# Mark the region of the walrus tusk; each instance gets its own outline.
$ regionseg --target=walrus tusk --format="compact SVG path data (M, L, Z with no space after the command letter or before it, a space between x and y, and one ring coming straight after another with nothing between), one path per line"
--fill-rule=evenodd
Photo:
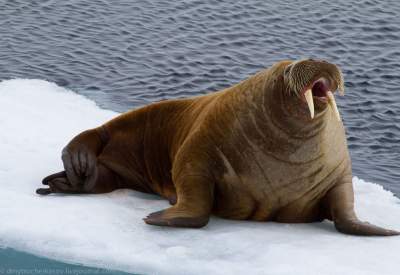
M339 113L334 96L332 92L330 91L327 92L328 102L329 104L333 110L336 117L338 121L341 121L340 113Z
M335 115L338 121L341 121L340 113L339 113L335 99L333 93L330 91L327 92L328 102L334 112Z
M311 117L312 120L314 117L314 105L312 91L311 89L308 89L304 94L306 100L308 105Z

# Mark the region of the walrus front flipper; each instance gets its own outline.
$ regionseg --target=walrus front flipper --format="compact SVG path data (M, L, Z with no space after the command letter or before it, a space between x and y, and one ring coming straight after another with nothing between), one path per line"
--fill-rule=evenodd
M335 227L338 231L342 233L351 235L370 236L393 236L400 235L400 232L392 230L382 228L371 224L367 222L362 222L358 220L346 220L342 221L335 221Z
M400 232L386 229L373 225L367 222L360 221L356 216L354 210L354 196L352 182L350 181L333 187L327 194L324 202L328 208L331 217L335 225L335 228L340 232L345 234L365 236L389 236L400 235Z
M213 203L213 195L210 180L204 177L195 175L197 176L186 176L180 181L178 180L176 184L177 192L177 203L173 206L164 210L152 213L143 220L148 224L152 225L165 226L180 227L199 228L204 226L208 223Z

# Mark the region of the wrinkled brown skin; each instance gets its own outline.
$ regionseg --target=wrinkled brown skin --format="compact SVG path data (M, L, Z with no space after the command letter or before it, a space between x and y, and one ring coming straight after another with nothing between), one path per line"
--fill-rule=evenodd
M189 227L201 227L207 224L211 214L230 219L300 223L320 221L324 219L332 219L337 230L343 233L357 235L398 235L397 231L387 230L358 220L354 211L354 196L352 184L351 163L347 147L343 124L334 117L333 112L327 104L317 104L315 118L311 120L306 103L287 84L290 77L285 69L292 65L311 75L310 81L323 75L327 77L338 75L338 68L334 65L323 61L305 60L300 62L282 61L228 89L202 96L192 98L159 102L123 114L97 128L85 131L74 138L65 148L62 155L65 171L48 176L42 182L50 187L37 189L38 194L61 193L105 193L120 188L127 188L157 194L169 200L172 206L164 210L150 214L145 220L147 224L166 226Z

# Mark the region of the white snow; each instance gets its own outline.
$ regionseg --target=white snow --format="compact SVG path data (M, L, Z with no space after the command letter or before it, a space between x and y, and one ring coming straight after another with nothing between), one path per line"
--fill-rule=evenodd
M147 226L142 220L147 214L168 207L167 202L154 196L128 190L120 190L104 195L60 195L40 196L35 194L35 189L41 186L41 179L48 174L62 170L60 150L73 136L85 129L96 126L117 115L115 112L100 109L92 101L49 82L38 80L17 79L0 82L0 246L6 246L64 261L139 273L156 274L354 274L400 274L400 237L357 237L338 234L330 222L297 225L224 220L213 217L207 227L200 229L182 229ZM354 178L356 194L356 210L360 218L382 226L400 230L400 200L378 185Z

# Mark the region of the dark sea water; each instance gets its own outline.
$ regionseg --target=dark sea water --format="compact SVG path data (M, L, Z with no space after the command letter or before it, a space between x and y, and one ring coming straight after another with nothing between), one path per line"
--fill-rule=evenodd
M19 252L9 248L7 249L0 249L0 275L6 274L7 275L30 275L34 274L59 275L82 275L80 274L90 275L94 274L99 275L129 275L127 273L111 270L102 269L87 267L79 265L68 264L28 254L29 253Z
M45 79L74 90L95 100L100 106L122 112L151 102L165 99L187 97L215 91L229 86L282 59L296 59L308 57L325 59L340 66L344 73L346 84L346 96L337 100L346 127L354 174L363 179L381 184L399 196L400 192L400 1L358 1L352 0L330 1L326 0L318 1L222 1L218 0L186 1L153 0L149 1L118 0L106 1L85 0L55 1L0 0L0 80L15 78L34 78Z

